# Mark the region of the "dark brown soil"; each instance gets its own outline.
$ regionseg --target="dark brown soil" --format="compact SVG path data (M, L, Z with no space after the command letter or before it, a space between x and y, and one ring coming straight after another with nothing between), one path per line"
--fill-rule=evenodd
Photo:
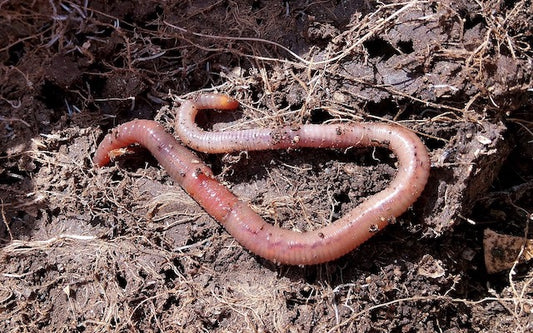
M472 332L524 332L533 330L533 265L526 263L495 275L487 274L483 260L483 230L488 227L502 233L533 238L529 223L533 218L533 113L533 11L530 0L504 1L383 2L367 1L143 1L0 1L0 239L0 332L186 331L257 332ZM156 119L172 130L173 106L200 90L226 92L244 105L238 114L205 113L199 118L210 130L338 121L393 121L416 131L428 147L432 161L431 178L421 198L397 222L348 255L327 264L307 267L278 266L249 253L195 203L146 152L124 157L107 168L94 169L90 157L108 129L134 118ZM211 165L218 178L268 220L287 228L306 230L330 223L369 195L385 188L395 172L394 160L386 150L299 150L200 156Z

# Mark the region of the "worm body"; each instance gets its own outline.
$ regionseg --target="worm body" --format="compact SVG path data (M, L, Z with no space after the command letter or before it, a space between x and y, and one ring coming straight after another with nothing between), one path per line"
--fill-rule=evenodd
M225 132L206 132L199 128L194 121L198 111L204 109L232 110L238 107L238 102L224 95L212 94L202 94L194 101L185 101L179 109L176 119L176 131L183 143L196 150L209 153L218 153L235 151L295 148L300 147L335 148L379 146L389 148L398 158L398 173L386 189L371 196L340 219L329 225L319 229L302 233L284 229L269 224L244 202L240 200L215 179L209 167L199 160L196 155L181 145L156 122L145 120L135 120L118 127L106 136L96 151L94 161L97 166L108 164L110 151L137 143L147 148L178 183L212 216L218 221L246 248L258 255L277 263L300 265L318 264L335 259L353 250L404 212L420 196L429 175L430 163L426 148L416 135L410 131L398 126L371 123L365 124L303 125L296 128L288 127L277 129L254 129Z

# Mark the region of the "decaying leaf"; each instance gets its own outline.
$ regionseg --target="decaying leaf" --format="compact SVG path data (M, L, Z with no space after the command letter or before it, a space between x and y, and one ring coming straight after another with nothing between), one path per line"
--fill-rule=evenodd
M523 246L525 245L524 250L518 261L521 262L525 262L533 258L533 240L522 237L499 234L487 228L484 232L484 238L483 242L484 248L484 255L486 268L488 273L491 274L496 273L511 268L519 256Z

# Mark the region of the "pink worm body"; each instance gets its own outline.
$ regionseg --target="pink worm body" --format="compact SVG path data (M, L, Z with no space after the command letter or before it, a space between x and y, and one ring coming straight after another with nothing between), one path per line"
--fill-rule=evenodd
M300 147L337 148L379 146L386 147L395 153L398 159L398 173L386 189L373 195L334 223L319 229L302 233L284 229L269 224L247 205L216 180L210 168L198 159L196 155L181 145L156 122L145 120L135 120L119 126L106 136L96 151L94 162L100 167L109 163L109 151L137 143L147 148L174 179L212 216L218 221L246 248L258 255L277 263L297 265L317 264L333 260L353 250L400 215L420 196L429 175L430 163L426 148L415 134L401 127L383 124L368 124L302 125L297 128L287 127L276 129L255 129L226 132L206 132L199 128L194 121L198 111L204 109L215 109L232 110L238 107L238 102L224 95L212 94L198 95L195 101L184 101L178 111L176 122L176 132L184 143L194 149L209 153L218 153L234 151L295 148Z

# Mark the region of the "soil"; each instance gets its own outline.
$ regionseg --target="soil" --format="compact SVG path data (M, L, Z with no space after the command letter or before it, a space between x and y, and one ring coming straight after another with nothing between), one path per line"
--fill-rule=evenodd
M488 227L501 233L533 238L529 223L533 218L533 80L533 11L530 0L502 1L383 2L369 1L143 1L0 1L0 213L0 332L188 331L249 332L492 332L533 331L533 265L524 263L497 274L487 274L483 259L483 231ZM278 266L248 252L177 185L146 151L126 156L107 167L95 169L90 159L106 131L133 118L155 119L172 131L173 108L200 91L222 91L238 99L243 105L237 114L203 113L198 120L208 129L272 127L290 124L361 121L391 121L414 130L429 148L432 164L430 179L420 199L395 223L346 256L326 264L304 267ZM299 150L201 155L223 183L272 223L303 232L332 222L370 195L385 188L395 173L395 160L386 150Z

